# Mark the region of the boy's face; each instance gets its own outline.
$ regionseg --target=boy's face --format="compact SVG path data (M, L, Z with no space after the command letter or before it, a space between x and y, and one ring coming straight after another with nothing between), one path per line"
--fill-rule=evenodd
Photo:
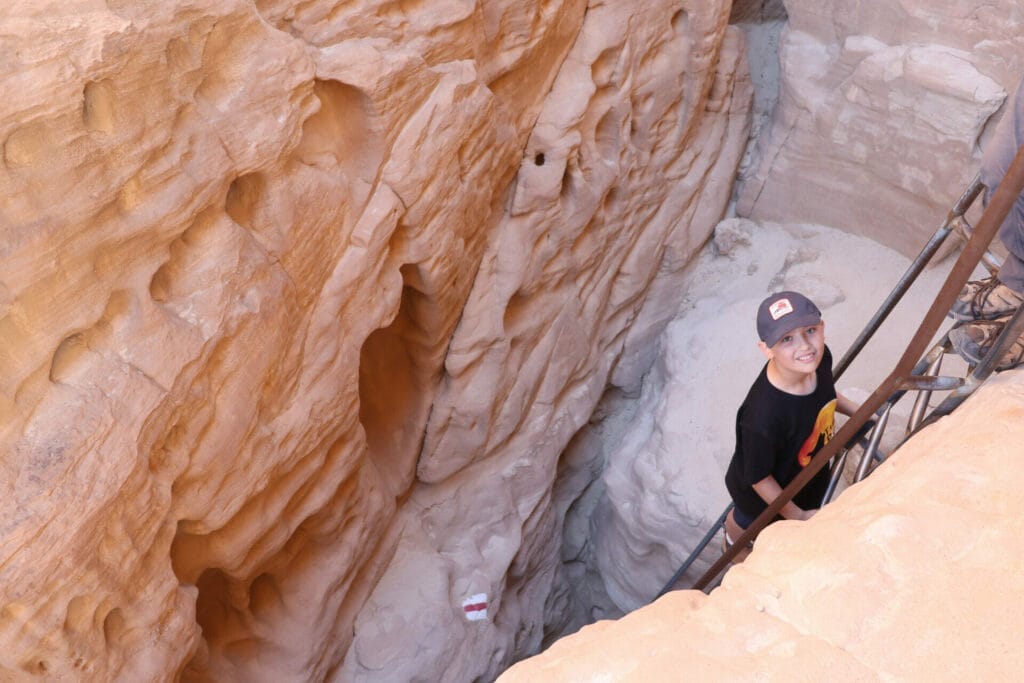
M815 372L821 360L824 349L824 321L820 322L814 325L796 328L780 338L778 342L770 348L761 343L762 350L769 359L774 361L778 368L801 374L807 374Z

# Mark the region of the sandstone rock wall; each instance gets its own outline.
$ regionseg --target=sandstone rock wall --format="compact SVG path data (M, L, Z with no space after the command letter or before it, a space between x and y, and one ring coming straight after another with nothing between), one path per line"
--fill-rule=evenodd
M573 0L487 2L188 0L166 3L13 0L0 14L0 146L0 438L3 528L0 561L0 668L8 678L38 676L66 680L293 680L487 677L536 646L567 590L557 571L562 518L601 463L558 464L558 457L609 385L634 386L673 307L679 272L723 212L746 133L750 95L739 34L726 28L726 4L661 0L630 8ZM489 595L489 620L466 622L461 601L477 592Z
M416 471L418 482L405 508L402 546L356 622L355 642L342 670L343 677L377 680L434 679L429 662L444 663L443 680L488 679L568 625L588 618L561 563L562 529L566 513L596 477L602 463L600 450L562 455L571 438L586 424L603 394L616 386L635 386L659 332L675 310L682 270L724 210L731 194L731 180L747 137L751 88L742 59L741 34L726 28L727 7L653 2L645 6L604 4L589 7L579 36L557 78L527 144L506 214L492 235L447 356ZM488 620L469 622L458 611L465 599L488 595Z
M1020 490L1024 485L1019 446L1024 435L1024 371L1014 370L993 378L953 414L919 433L863 482L851 488L807 522L780 521L763 531L747 561L729 570L721 586L708 596L698 591L676 591L618 621L598 622L558 642L543 654L513 666L499 679L502 683L570 681L902 680L1015 680L1024 665L1019 643L1024 634L1019 614L1024 585Z
M737 213L759 220L819 222L870 237L909 254L916 254L976 173L980 152L979 141L992 116L1024 73L1024 9L1016 0L883 3L869 0L827 2L786 0L789 21L779 52L781 77L779 100L768 135L759 136L755 158L740 190Z

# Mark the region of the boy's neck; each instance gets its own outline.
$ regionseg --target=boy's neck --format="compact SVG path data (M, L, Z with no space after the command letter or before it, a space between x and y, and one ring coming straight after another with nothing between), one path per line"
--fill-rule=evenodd
M768 361L767 368L767 378L774 387L786 393L803 396L813 393L817 386L817 370L806 373L797 372L780 368L773 359Z

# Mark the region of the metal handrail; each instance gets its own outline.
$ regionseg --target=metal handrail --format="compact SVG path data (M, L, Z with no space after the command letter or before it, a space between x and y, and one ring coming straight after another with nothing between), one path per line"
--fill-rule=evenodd
M837 381L878 330L933 258L950 235L955 234L967 243L973 231L963 216L980 194L984 187L980 180L980 175L976 175L948 213L945 219L912 262L862 331L833 369L833 379ZM842 451L833 468L829 484L823 497L823 504L829 502L834 494L849 450L854 444L850 443ZM668 592L697 558L708 543L703 541L692 551L681 567L659 592L655 599ZM725 518L734 505L730 503L704 537L708 540L724 525ZM903 387L891 398L891 403L896 403L908 387ZM983 258L989 268L995 257L986 250ZM872 454L864 453L870 459L877 450L877 444ZM922 371L916 368L915 373Z
M864 424L851 441L847 443L833 463L828 484L822 497L821 506L828 504L836 492L845 464L849 452L856 444L864 444L865 454L876 431L877 424L872 426L869 422ZM876 447L875 453L879 452Z
M935 232L902 276L861 333L834 367L833 376L837 381L880 327L914 282L938 251L950 234L959 227L958 234L967 241L972 233L964 227L963 216L984 188L979 175L976 175L971 183L948 213L944 222Z
M905 438L916 432L923 420L932 395L932 390L921 390L915 402L907 426L905 434ZM938 376L944 355L940 353L929 366L925 374L928 376Z
M1013 204L1024 189L1024 146L1017 153L943 285L895 368L841 428L831 441L820 450L811 461L705 573L694 585L693 589L702 589L730 563L737 553L755 538L760 531L772 521L784 505L824 467L846 441L891 397L900 390L902 384L912 376L915 360L921 357L962 288L981 259ZM895 305L887 299L880 310L880 319L869 322L870 337ZM1019 329L1024 332L1024 308L1004 330L1003 337L1008 337L1008 331ZM1005 342L1003 351L1008 350L1012 339L1000 339ZM998 359L988 363L987 372L993 370ZM901 280L896 289L910 287ZM943 227L948 227L953 219L948 217ZM862 348L866 339L856 341ZM922 253L933 246L931 240ZM981 191L977 188L971 200ZM855 348L853 355L860 352L860 348ZM987 360L996 354L989 352Z
M705 549L719 529L725 522L727 515L733 509L734 504L730 503L725 509L711 529L706 534L673 576L658 593L655 599L659 598L666 594L685 573L701 553Z
M954 231L964 242L968 241L973 230L964 216L960 216L952 225ZM981 259L982 265L988 270L991 275L996 275L1001 266L1000 260L990 250L986 250Z
M886 404L875 426L868 445L864 450L862 457L855 474L854 481L857 482L862 481L867 475L870 467L875 457L878 452L881 440L890 418L892 409L896 402L890 400Z
M955 234L967 243L973 231L963 216L984 188L979 175L975 175L971 182L948 213L945 219L912 262L862 331L833 369L833 379L837 381L874 335L951 234ZM842 451L833 468L828 487L823 497L823 504L829 502L834 494L849 450L854 444L850 443ZM677 572L663 587L656 597L660 597L671 589L678 580L693 563L706 546L707 542L701 542L691 553ZM709 540L724 524L724 520L733 506L731 502L705 536ZM990 269L995 258L990 252L986 251L983 258ZM894 404L905 392L905 388L892 398Z

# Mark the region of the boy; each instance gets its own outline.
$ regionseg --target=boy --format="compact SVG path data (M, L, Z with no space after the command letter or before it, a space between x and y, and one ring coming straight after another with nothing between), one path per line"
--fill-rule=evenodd
M824 326L819 309L803 295L791 290L770 295L760 304L757 314L758 345L768 360L738 410L736 421L736 448L725 477L726 485L735 504L726 521L726 542L728 546L754 521L811 460L812 456L833 437L835 411L850 416L859 407L835 391L832 373L832 356L824 341ZM829 468L824 468L779 512L785 519L808 519L817 511L829 480ZM737 562L745 557L745 550L737 556Z

